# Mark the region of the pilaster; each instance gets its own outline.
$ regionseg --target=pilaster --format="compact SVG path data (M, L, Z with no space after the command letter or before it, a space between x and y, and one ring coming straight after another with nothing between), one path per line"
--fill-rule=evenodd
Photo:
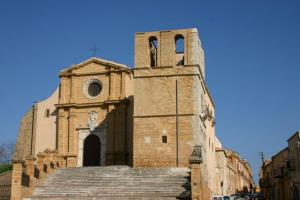
M68 142L66 137L67 133L67 129L66 128L67 124L66 113L63 108L59 108L61 109L58 109L58 135L58 153L62 155L66 153L67 151L67 142Z
M75 154L76 154L77 146L77 142L76 129L75 125L76 123L76 119L75 110L74 108L70 108L68 120L69 125L68 128L69 136L68 140L69 146L68 153Z
M124 99L126 95L126 72L121 72L121 88L120 95L120 99Z
M108 121L108 127L107 140L107 144L106 161L106 165L110 165L114 164L114 154L115 150L114 146L115 142L115 138L114 122L115 109L114 105L110 104L112 105L108 105L107 111Z

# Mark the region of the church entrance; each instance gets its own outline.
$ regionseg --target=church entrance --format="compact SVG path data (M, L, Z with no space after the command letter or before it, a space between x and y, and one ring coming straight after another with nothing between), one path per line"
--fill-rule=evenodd
M99 137L93 134L89 134L91 135L87 136L84 142L83 157L83 166L100 166L100 161L101 161L100 157L101 153L101 145Z

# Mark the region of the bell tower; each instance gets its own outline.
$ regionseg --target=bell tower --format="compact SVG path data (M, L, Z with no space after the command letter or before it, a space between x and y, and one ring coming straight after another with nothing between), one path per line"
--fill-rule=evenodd
M201 69L203 77L205 75L204 58L204 54L198 34L198 30L194 28L192 29L184 29L168 31L148 32L141 32L135 34L135 68L148 68L163 67L178 66L195 65L199 65Z
M189 166L188 159L193 149L194 145L205 145L205 123L201 117L202 108L206 107L205 102L205 97L209 98L207 88L205 84L204 77L205 70L204 63L204 55L197 29L182 29L178 30L174 30L151 32L136 33L135 38L135 57L134 80L134 116L133 163L134 167L185 167Z

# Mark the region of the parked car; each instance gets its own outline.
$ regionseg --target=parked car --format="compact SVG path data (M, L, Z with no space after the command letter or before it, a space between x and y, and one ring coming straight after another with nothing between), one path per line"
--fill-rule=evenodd
M230 196L214 196L210 199L215 200L234 200L234 198Z
M229 196L223 196L223 199L226 200L232 200L234 199Z
M214 196L210 199L213 200L224 200L223 196Z

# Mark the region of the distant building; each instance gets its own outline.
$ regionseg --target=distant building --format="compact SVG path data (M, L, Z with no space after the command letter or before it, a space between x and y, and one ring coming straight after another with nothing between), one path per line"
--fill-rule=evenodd
M0 199L3 200L10 200L11 194L11 180L12 172L10 171L6 171L8 172L5 172L1 174L0 175Z
M291 185L293 200L300 200L300 131L298 131L288 139L288 158L287 167L288 167L291 179Z
M299 200L300 195L299 190L300 192L300 134L298 130L295 134L288 139L288 147L282 150L273 156L271 160L266 160L263 164L260 171L260 185L261 191L266 199L267 200L286 200L290 199L295 200Z
M253 176L252 171L249 164L246 160L241 159L238 153L227 149L221 148L223 149L216 149L217 167L217 184L219 185L218 189L218 193L225 195L230 195L235 194L241 192L251 192L254 187Z

